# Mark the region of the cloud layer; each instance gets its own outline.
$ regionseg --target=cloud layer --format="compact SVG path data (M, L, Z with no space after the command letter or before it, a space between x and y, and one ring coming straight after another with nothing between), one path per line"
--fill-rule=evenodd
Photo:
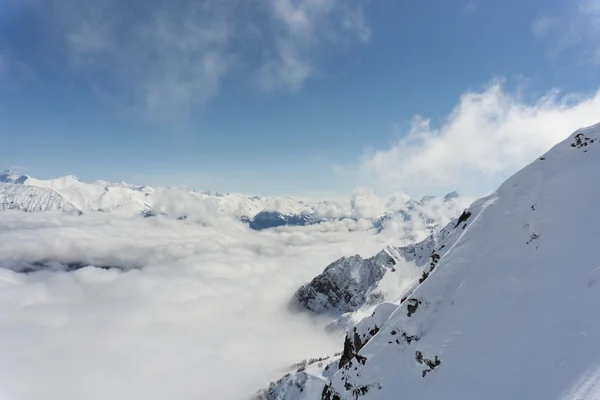
M375 235L360 228L360 223L340 222L312 227L255 232L237 222L222 217L219 221L209 218L214 209L197 209L202 225L195 220L178 221L159 217L150 219L117 217L100 213L81 216L47 213L42 214L7 212L0 215L0 266L12 267L20 260L80 261L94 265L111 265L140 268L121 271L88 267L75 272L45 271L25 275L0 267L0 399L163 399L167 398L227 400L245 398L277 376L289 364L311 356L318 356L339 351L340 338L322 332L325 322L287 313L286 303L299 285L309 280L339 256L358 253L368 257L389 243L402 244L383 235Z
M518 95L506 91L501 83L495 82L479 91L470 91L462 95L456 107L439 127L434 127L431 121L419 116L414 118L408 131L402 133L402 137L389 148L366 155L361 162L361 173L385 187L400 187L412 195L425 194L429 191L457 190L462 193L481 195L483 191L495 189L503 180L580 127L591 125L598 122L600 106L600 92L587 96L568 94L553 91L531 102L526 101Z

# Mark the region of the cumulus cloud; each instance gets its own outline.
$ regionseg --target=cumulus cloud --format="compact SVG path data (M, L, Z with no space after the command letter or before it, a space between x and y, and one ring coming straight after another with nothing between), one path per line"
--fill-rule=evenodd
M258 75L263 88L267 90L297 90L308 79L313 76L318 64L318 52L325 46L334 46L351 41L368 42L371 32L358 0L343 2L336 0L319 1L311 0L270 0L263 2L236 0L184 0L171 2L134 0L127 2L115 0L57 0L47 1L33 0L22 4L43 19L35 28L43 31L43 40L52 40L53 47L60 49L51 54L52 62L60 64L65 57L71 69L92 83L96 89L110 92L112 86L126 89L126 97L146 105L150 115L174 112L207 102L216 96L225 78L230 74L242 72L248 76Z
M463 94L453 111L439 127L434 127L429 119L415 117L408 131L391 148L377 151L364 157L361 164L361 173L387 187L402 187L413 196L418 193L425 194L431 190L457 190L463 193L477 194L494 189L504 179L580 127L597 123L600 106L600 92L586 96L561 93L555 90L532 102L528 102L504 89L501 83L496 82L479 91L471 91Z
M454 198L448 199L441 197L429 197L424 199L418 203L411 201L413 209L411 213L412 218L402 218L402 215L383 222L382 230L382 234L391 238L405 238L410 239L416 242L423 240L430 234L444 227L454 219L458 217L476 198L467 196L462 196Z
M374 193L372 189L360 188L354 191L351 201L351 207L353 216L360 218L373 218L381 215L387 210L383 203Z
M147 219L98 213L76 216L61 214L4 212L0 217L0 308L0 397L10 399L163 399L167 398L228 400L246 398L281 373L289 364L311 356L320 356L338 351L342 339L324 332L323 327L328 321L313 320L304 315L291 315L285 306L297 287L311 279L332 261L343 255L359 253L365 257L373 255L385 245L403 242L362 230L359 223L335 222L329 227L322 226L255 232L239 223L215 225L157 217ZM38 260L121 266L123 270L88 267L73 272L46 271L24 274L11 270L17 262ZM215 213L211 206L204 205L196 211L198 215ZM189 199L182 194L179 199L185 203Z

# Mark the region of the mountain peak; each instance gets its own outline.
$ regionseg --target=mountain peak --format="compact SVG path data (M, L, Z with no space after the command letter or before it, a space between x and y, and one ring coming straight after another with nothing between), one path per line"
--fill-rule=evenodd
M460 195L457 191L452 191L444 196L444 201L447 202L451 201L461 196Z
M5 183L10 183L17 184L22 183L29 177L26 175L21 175L17 174L14 170L8 169L6 170L0 174L0 182Z

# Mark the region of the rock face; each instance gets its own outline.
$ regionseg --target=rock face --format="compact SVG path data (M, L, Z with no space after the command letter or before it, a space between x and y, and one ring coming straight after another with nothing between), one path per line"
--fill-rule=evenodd
M310 214L305 213L295 214L285 214L275 211L261 211L252 218L244 217L242 218L242 222L247 222L252 230L261 230L283 226L303 226L317 223L321 221Z
M0 265L1 268L6 268L21 273L30 273L44 270L45 271L60 271L71 272L91 266L107 270L112 269L124 270L133 268L131 267L125 267L109 265L94 265L88 262L71 261L69 262L44 260L46 261L36 261L32 262L20 261L3 261Z
M388 270L394 270L397 261L386 249L366 260L357 255L350 257L343 257L329 265L323 272L306 285L301 287L295 294L292 300L292 304L315 313L322 313L341 314L354 311L369 301L369 296L376 296L374 290L377 284L383 277Z
M437 246L442 252L447 246L443 243L457 225L458 219L453 221L439 232L431 235L420 243L403 247L388 247L371 258L364 259L358 255L341 258L331 264L319 275L310 282L299 289L292 298L292 305L317 314L330 314L338 316L344 313L353 312L365 305L374 305L386 299L384 294L377 290L379 283L387 273L394 273L408 263L424 268L423 274L429 273L426 267L432 263L431 259Z

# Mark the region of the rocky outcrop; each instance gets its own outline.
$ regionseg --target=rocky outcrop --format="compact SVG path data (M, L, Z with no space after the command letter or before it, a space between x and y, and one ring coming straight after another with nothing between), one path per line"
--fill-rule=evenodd
M358 255L347 257L343 257L332 263L319 275L309 283L299 288L292 299L292 307L320 314L331 314L336 316L355 311L365 305L375 305L385 300L385 294L378 290L377 286L386 273L393 273L407 263L413 263L419 267L424 267L423 275L429 274L439 259L439 252L444 252L447 246L444 242L448 236L457 226L458 220L466 223L470 215L465 210L460 218L453 221L440 231L431 235L420 243L403 247L388 247L371 258L364 259Z
M267 388L258 391L251 400L311 400L320 397L326 382L338 369L340 353L330 357L325 357L305 360L293 366L290 371L277 381L271 382Z
M68 262L52 261L47 260L43 261L26 262L24 261L12 262L3 261L0 265L1 268L6 268L21 273L30 273L44 270L49 271L61 271L70 272L91 266L98 268L107 270L112 269L117 269L122 270L131 269L131 267L124 268L126 267L111 265L103 265L105 264L95 265L88 262L72 261Z
M389 269L393 271L397 262L387 249L368 259L364 259L358 255L341 258L328 266L323 273L316 277L309 283L301 287L295 294L291 303L295 307L317 313L329 313L337 315L356 310L369 301L369 299L377 296L374 290L377 284Z
M322 221L308 213L292 214L286 214L275 211L266 211L266 210L258 213L252 218L245 216L240 219L243 223L248 223L251 229L256 230L261 230L283 226L302 226L314 224L321 222Z
M423 309L427 310L430 306L429 301L414 294L416 289L425 282L435 270L442 257L446 255L463 235L465 226L469 225L473 220L473 212L479 213L488 200L483 198L477 202L469 209L465 211L436 235L432 235L419 244L400 249L405 259L414 261L423 268L422 276L406 294L397 302L386 302L379 305L371 315L348 329L344 340L343 351L340 359L338 373L336 373L337 385L344 388L343 394L329 383L324 386L321 398L325 400L340 400L349 394L354 398L359 398L365 395L372 389L381 390L381 383L375 380L365 384L356 382L355 378L369 362L368 357L360 352L384 328L385 341L388 345L401 347L416 346L424 333L422 325L409 323L390 326L389 321L393 319L410 320ZM423 365L421 373L423 377L440 365L441 361L436 354L429 358L417 349L415 358L416 362ZM429 254L425 261L425 254Z

